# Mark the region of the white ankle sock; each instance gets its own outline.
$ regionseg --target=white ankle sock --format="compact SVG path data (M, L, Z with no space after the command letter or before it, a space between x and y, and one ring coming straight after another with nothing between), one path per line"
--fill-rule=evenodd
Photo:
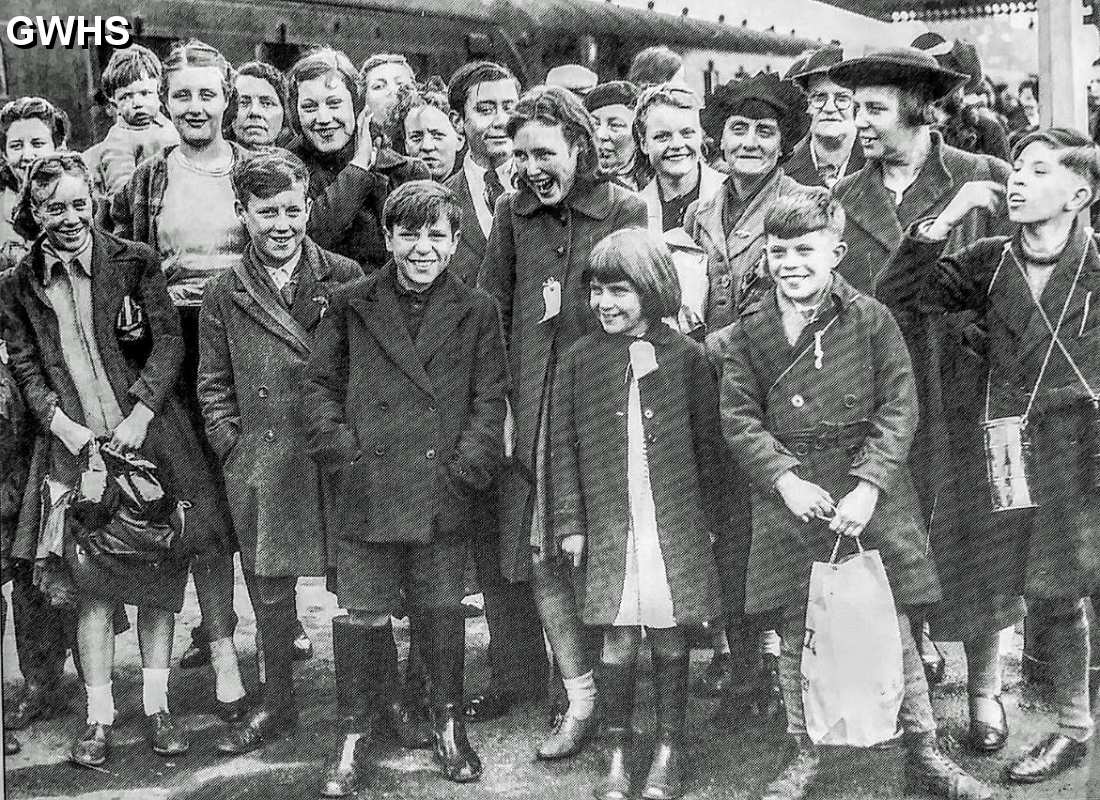
M146 716L168 711L168 695L167 697L169 672L169 668L143 668L143 703Z
M576 719L586 719L594 712L597 693L593 670L574 679L563 679L563 684L565 688L569 702L568 713Z
M240 675L237 655L232 637L210 641L211 664L215 672L216 696L218 701L226 703L233 702L244 697L246 693Z
M87 697L87 724L96 724L113 725L115 712L112 689L112 682L108 680L106 684L98 686L85 685Z

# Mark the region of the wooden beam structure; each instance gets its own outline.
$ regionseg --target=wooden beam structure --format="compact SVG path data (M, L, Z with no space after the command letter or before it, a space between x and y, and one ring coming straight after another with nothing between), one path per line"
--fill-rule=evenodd
M1039 0L1037 7L1037 25L1039 56L1040 124L1044 126L1059 125L1087 131L1088 126L1085 82L1079 68L1080 33L1084 12L1081 0Z

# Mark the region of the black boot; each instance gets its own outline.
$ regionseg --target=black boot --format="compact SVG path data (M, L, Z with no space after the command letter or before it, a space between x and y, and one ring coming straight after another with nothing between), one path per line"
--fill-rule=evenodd
M431 728L423 703L416 698L407 696L402 689L398 665L398 656L391 623L384 626L390 637L384 662L388 673L381 685L386 689L378 698L381 720L392 736L403 747L413 749L430 747L432 742ZM410 613L410 635L412 641L417 642L424 636L415 632L416 627L425 627L426 623L419 617L416 626Z
M682 796L682 741L686 718L688 695L689 656L686 649L674 655L663 654L653 648L653 677L655 697L658 715L658 736L654 748L650 769L642 795L643 800L673 800Z
M428 656L434 741L434 758L448 779L461 783L476 781L481 777L482 767L480 759L469 743L465 728L463 711L465 632L463 611L459 608L434 609L427 617L432 624L425 626L423 639Z
M34 585L30 568L13 568L12 602L16 649L25 682L23 691L17 699L5 707L4 728L14 731L24 729L37 720L49 719L66 710L66 704L62 695L62 679L67 652L66 611L52 607L43 593Z
M993 795L989 787L972 776L939 750L934 732L915 736L906 736L907 757L906 762L906 791L916 793L921 792L949 800L990 800Z
M322 797L344 797L357 791L367 769L367 751L379 713L376 693L391 672L389 665L383 663L389 656L392 634L391 627L373 628L352 624L346 616L333 619L333 648L340 732L335 749L335 756L326 764L321 792Z
M601 663L599 690L606 726L603 751L606 771L605 777L594 787L593 793L597 800L626 800L630 795L632 780L631 772L633 757L633 719L636 685L636 660L626 664Z
M256 620L263 640L265 671L264 695L262 703L247 713L237 724L230 727L216 742L215 747L222 753L236 755L252 751L291 732L296 728L298 713L294 695L293 669L294 659L294 640L298 625L295 613L295 605L292 601L275 604L255 603Z

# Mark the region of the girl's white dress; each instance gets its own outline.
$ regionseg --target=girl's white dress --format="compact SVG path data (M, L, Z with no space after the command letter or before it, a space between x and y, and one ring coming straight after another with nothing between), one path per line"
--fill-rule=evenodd
M649 476L639 385L639 379L658 368L652 343L639 339L630 345L631 364L627 416L628 456L627 467L628 489L632 524L628 532L625 574L621 601L615 622L616 626L643 626L655 628L670 628L676 626L672 599L658 534L658 525Z

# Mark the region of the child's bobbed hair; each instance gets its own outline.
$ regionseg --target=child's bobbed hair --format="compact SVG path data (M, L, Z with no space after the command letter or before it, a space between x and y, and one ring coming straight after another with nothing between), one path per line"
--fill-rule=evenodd
M681 290L678 276L671 253L661 237L643 228L624 228L609 234L592 249L588 266L581 277L584 282L596 281L604 284L625 281L630 282L641 297L642 313L652 324L664 318L677 316L681 308Z
M764 234L782 239L792 239L821 230L826 230L839 238L843 236L846 220L843 208L826 187L801 187L780 194L766 214L764 221Z

